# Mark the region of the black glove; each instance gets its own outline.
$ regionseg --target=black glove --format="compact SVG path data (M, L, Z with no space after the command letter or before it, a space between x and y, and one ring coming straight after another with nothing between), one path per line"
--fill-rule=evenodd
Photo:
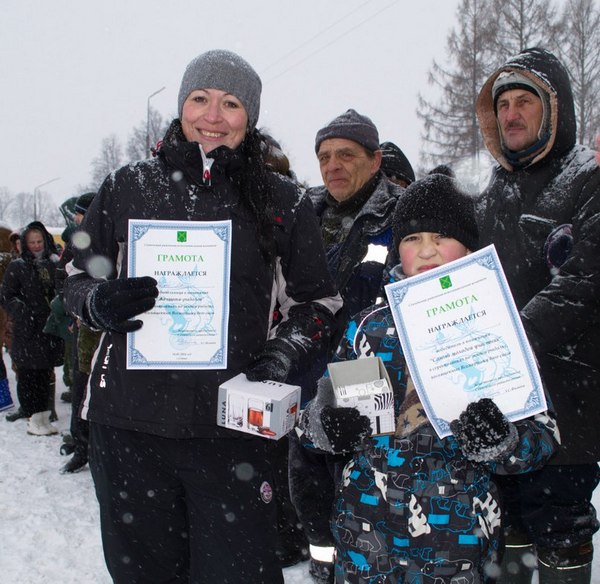
M141 328L143 321L129 319L153 308L158 295L157 282L154 278L146 276L142 277L109 280L99 284L91 291L87 305L89 315L91 323L95 328L120 333L132 332Z
M518 440L518 433L514 424L509 421L491 399L485 398L478 401L470 403L464 412L460 414L459 419L451 422L450 427L462 450L467 458L476 462L493 461L502 461L516 447Z
M293 362L292 356L286 351L281 342L273 341L268 341L265 347L254 362L249 365L245 372L249 381L263 381L270 380L280 382L285 382L290 372Z
M548 267L556 270L562 266L565 261L569 258L573 247L572 226L569 224L564 224L555 228L549 235L544 245L544 253Z
M363 415L355 408L341 407L343 408L334 408L328 405L323 407L321 414L321 425L331 445L333 453L347 453L356 451L367 437L371 436L372 432L370 421L368 417Z

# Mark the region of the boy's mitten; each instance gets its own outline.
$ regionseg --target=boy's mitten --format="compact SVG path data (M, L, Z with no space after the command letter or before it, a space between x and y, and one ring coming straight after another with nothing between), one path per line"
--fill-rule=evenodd
M245 372L248 380L256 382L270 380L280 382L285 382L290 372L294 361L294 357L292 348L287 346L286 343L278 339L274 339L267 342L264 348L253 363L249 365Z
M572 226L569 224L564 224L555 228L549 235L546 240L544 247L544 253L548 267L551 269L559 269L568 258L571 253L573 247Z
M143 324L141 320L130 320L131 318L149 310L154 307L158 294L157 281L150 276L109 280L99 284L93 288L88 296L86 305L90 322L94 328L119 333L127 333L140 329Z
M322 427L331 445L332 451L336 453L348 453L358 450L363 441L372 434L371 426L369 418L363 415L355 408L335 408L327 405L323 407L320 415Z
M468 459L477 462L504 460L513 450L516 446L519 438L515 425L508 420L493 401L487 397L475 402L470 403L464 412L460 414L459 419L451 422L450 427L463 452Z

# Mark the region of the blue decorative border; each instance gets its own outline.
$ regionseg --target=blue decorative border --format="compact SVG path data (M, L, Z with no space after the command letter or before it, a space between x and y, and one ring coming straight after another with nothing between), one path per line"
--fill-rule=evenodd
M154 221L136 220L131 219L130 224L130 243L134 243L140 239L153 227L163 230L176 231L182 230L189 231L211 231L225 243L224 264L223 268L225 276L222 301L223 311L221 322L221 339L224 341L209 360L186 362L167 360L163 361L149 360L135 347L135 333L130 333L127 354L127 367L134 365L138 369L152 368L185 370L208 369L225 369L227 365L227 344L228 338L227 331L229 319L229 306L228 297L230 282L231 252L230 254L231 243L232 225L230 220L217 222ZM130 245L128 258L129 262L129 274L136 275L136 247Z
M529 412L541 405L540 395L544 393L541 385L536 383L538 368L532 353L529 349L529 342L521 326L521 320L494 246L490 245L483 249L467 256L452 264L448 264L447 269L443 271L444 275L450 274L471 264L476 263L494 272L504 300L509 310L512 326L524 355L527 372L533 389L524 407L506 414L509 419L524 410ZM390 284L386 286L386 291L391 298L390 306L404 353L408 363L416 364L413 348L408 340L408 336L404 322L397 307L402 303L408 293L410 287L426 281L439 279L441 270L436 270ZM447 435L450 431L449 421L433 416L433 408L426 395L421 401L429 419L438 433ZM411 368L417 375L412 381L420 387L425 386L416 366Z

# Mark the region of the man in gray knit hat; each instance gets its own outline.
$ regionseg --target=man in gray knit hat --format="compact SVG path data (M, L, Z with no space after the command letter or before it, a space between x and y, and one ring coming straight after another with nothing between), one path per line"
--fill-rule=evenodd
M381 170L382 155L377 128L370 118L352 109L348 109L323 127L316 133L315 148L324 185L308 190L319 219L330 271L344 300L345 315L341 325L345 325L349 317L373 303L380 294L388 269L394 266L391 223L396 201L405 189L391 182ZM311 574L315 582L326 583L333 582L332 562L333 540L328 524L334 491L334 476L344 467L333 460L304 451L294 439L290 439L290 487L292 498L310 544L311 558ZM302 379L295 380L303 389L303 399L308 400L313 394L327 362L325 354Z

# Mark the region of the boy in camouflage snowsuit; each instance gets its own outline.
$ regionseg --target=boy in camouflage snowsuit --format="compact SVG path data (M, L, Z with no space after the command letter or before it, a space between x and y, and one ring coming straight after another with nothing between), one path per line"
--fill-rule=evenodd
M396 433L371 437L370 421L352 408L334 408L331 382L327 377L320 380L318 396L306 407L301 424L306 444L328 452L352 452L352 457L344 469L330 524L337 544L335 576L337 584L443 584L477 584L497 575L501 512L493 475L522 473L540 468L555 452L559 435L552 416L546 412L511 424L490 399L475 401L450 425L454 434L440 440L427 418L410 377L389 306L381 303L360 313L350 321L335 358L339 361L376 356L381 357L392 383L395 399ZM461 192L453 178L441 175L431 175L411 185L399 202L394 217L394 241L400 253L401 263L391 275L402 279L461 257L477 248L478 235L471 198Z

